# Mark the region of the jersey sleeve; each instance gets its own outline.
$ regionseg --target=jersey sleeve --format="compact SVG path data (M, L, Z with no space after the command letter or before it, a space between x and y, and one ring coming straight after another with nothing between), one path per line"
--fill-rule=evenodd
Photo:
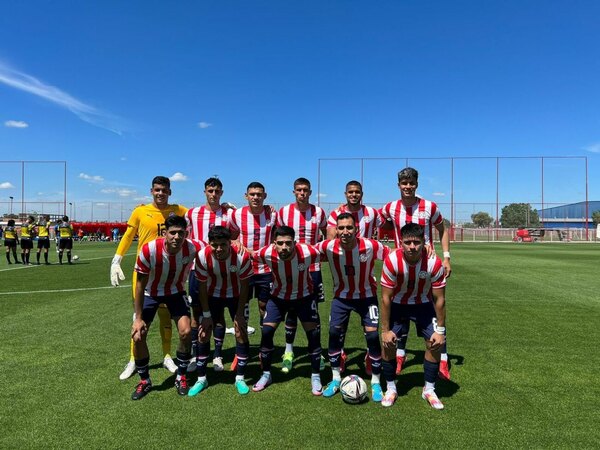
M398 283L398 270L397 270L393 260L395 259L393 254L389 254L385 259L383 265L381 277L381 286L392 289L396 287Z
M380 215L382 224L387 220L388 220L391 218L389 210L390 208L390 203L389 203L385 205L379 210L378 211Z
M320 214L319 228L322 229L326 228L327 226L327 216L323 208L319 207L318 207Z
M335 210L330 213L330 214L327 221L327 227L333 227L335 228L337 224L336 220L338 215L337 212L337 210Z
M236 210L232 213L228 222L228 227L232 232L234 234L238 233L239 235L240 229L238 222L240 218L242 209L237 209L239 210Z
M143 274L149 274L151 269L150 257L150 253L149 246L145 244L138 255L135 266L134 270L138 273Z
M433 289L438 289L442 288L446 286L446 281L445 270L442 263L440 258L434 255L435 261L432 272L431 281Z
M440 210L435 202L431 202L431 223L435 226L439 225L439 224L443 223L443 217Z
M240 280L248 279L253 275L252 262L250 257L247 252L242 252L237 256L240 261L240 265L239 276Z
M385 260L385 259L390 253L390 248L386 245L385 245L378 241L374 240L371 241L374 243L375 252L375 256L377 260Z
M206 266L206 253L202 250L197 256L195 262L195 275L197 279L201 282L205 282L208 278L208 274Z

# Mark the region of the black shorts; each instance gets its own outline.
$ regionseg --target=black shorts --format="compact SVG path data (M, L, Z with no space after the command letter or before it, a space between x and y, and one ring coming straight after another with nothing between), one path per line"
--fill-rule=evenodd
M17 244L17 243L16 239L5 239L4 242L4 246L10 248L16 248Z
M272 273L265 273L261 274L254 274L250 279L250 285L249 299L256 298L261 302L266 303L270 297L271 288L273 277Z
M48 237L38 237L38 241L37 248L40 249L49 249L50 247L50 241Z
M165 304L168 309L171 316L175 321L180 317L185 316L190 317L190 313L186 302L187 292L181 292L176 294L168 296L160 296L152 297L145 294L142 315L143 321L148 325L152 322L158 309L161 304Z
M295 312L301 323L320 323L320 320L317 308L317 302L314 295L309 295L309 296L296 300L285 300L272 297L268 300L266 307L266 313L263 319L263 323L280 323L289 311Z
M29 250L33 248L33 241L29 238L21 238L21 248L24 250Z
M71 250L73 246L73 242L72 238L60 238L59 241L59 249L62 250Z

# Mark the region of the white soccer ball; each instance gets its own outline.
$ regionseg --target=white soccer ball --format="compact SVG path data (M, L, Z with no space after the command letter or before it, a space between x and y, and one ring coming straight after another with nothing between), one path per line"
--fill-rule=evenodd
M75 261L79 259L79 256L77 255L73 255L72 257L72 261L73 260Z
M340 390L342 398L346 403L353 404L358 404L362 402L366 399L367 395L367 386L365 382L362 378L357 375L349 375L343 379L340 385Z

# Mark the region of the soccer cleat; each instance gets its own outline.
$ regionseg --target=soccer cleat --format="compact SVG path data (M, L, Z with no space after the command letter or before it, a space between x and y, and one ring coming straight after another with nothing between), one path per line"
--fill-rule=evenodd
M369 352L367 352L365 356L364 362L365 366L365 371L368 376L371 376L372 374L372 362L370 357L369 356Z
M135 362L133 361L129 361L122 372L119 377L119 379L123 381L129 378L135 373L136 369Z
M142 398L149 393L152 388L152 383L148 380L141 380L136 387L135 391L132 394L131 399L134 400L138 400Z
M340 356L340 366L339 364L340 373L342 373L345 371L345 367L347 359L347 355L343 349ZM322 368L321 370L323 370Z
M422 398L426 400L432 408L437 409L435 410L440 410L444 409L444 406L437 396L434 390L432 389L427 390L423 389L422 396Z
M340 380L332 380L326 387L323 391L323 397L328 398L333 396L340 391Z
M449 367L448 361L441 360L440 363L438 375L440 379L445 380L450 380L450 376Z
M195 396L203 390L207 388L208 384L207 380L206 379L200 380L202 379L198 379L196 383L190 388L187 394L187 395L191 397Z
M220 372L224 370L224 367L222 357L217 357L213 359L213 370L217 372Z
M188 387L186 376L182 375L179 380L175 380L175 386L179 395L184 396L188 395L189 389L189 385Z
M319 375L312 375L311 378L311 390L313 395L317 396L321 396L323 393L323 388L321 380Z
M177 367L173 360L170 356L165 356L163 362L163 367L169 371L169 372L174 373L177 371Z
M385 394L382 400L381 401L381 405L384 407L392 407L395 402L398 396L397 392L392 390L388 389Z
M396 369L396 375L400 375L401 371L402 371L405 360L406 359L405 356L398 356L397 354L396 359L397 366Z
M285 352L283 356L282 365L281 371L284 373L289 373L292 368L293 361L294 355L292 352Z
M230 367L230 371L236 371L238 364L238 360L237 355L235 355Z
M225 331L226 334L231 334L231 335L235 334L235 330L234 327L229 327L231 328L226 328Z
M371 390L372 396L372 400L376 402L382 402L383 396L381 385L379 383L375 383L373 384L372 385L372 392Z
M262 391L268 387L272 382L272 378L270 374L264 374L263 372L263 374L256 384L255 383L252 389L254 392L258 392Z
M237 392L241 395L245 395L249 393L250 389L244 380L236 380L235 385Z
M190 359L188 366L186 370L188 373L192 373L196 371L197 369L197 362L195 357L194 357Z
M255 328L251 326L247 326L247 333L248 335L252 335L254 334L256 330Z

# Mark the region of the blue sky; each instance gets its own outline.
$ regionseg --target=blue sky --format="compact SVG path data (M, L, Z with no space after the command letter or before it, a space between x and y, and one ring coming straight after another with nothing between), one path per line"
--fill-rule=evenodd
M88 205L96 201L96 218L113 217L117 208L126 219L131 205L147 200L150 179L155 175L175 176L172 200L190 206L203 203L203 180L216 173L225 182L225 199L241 204L248 181L263 181L273 204L289 203L293 180L301 175L313 180L313 201L320 187L322 203L340 203L346 180L361 177L360 161L334 158L398 158L363 161L365 202L379 204L398 197L395 174L408 161L421 171L420 193L441 203L447 216L451 195L450 160L422 158L544 156L544 202L550 204L585 200L584 159L552 159L556 156L589 157L589 200L600 200L600 92L597 82L600 3L593 1L506 1L500 2L448 1L303 1L59 2L4 2L0 19L0 130L1 160L67 160L67 201L74 203L78 218L89 218ZM64 200L62 165L25 164L25 196L21 196L21 166L0 162L0 213L8 210L11 195L18 211L22 200L35 209L51 209ZM456 159L454 170L454 211L467 216L480 209L496 213L496 160ZM502 159L500 165L500 202L541 202L540 160Z

